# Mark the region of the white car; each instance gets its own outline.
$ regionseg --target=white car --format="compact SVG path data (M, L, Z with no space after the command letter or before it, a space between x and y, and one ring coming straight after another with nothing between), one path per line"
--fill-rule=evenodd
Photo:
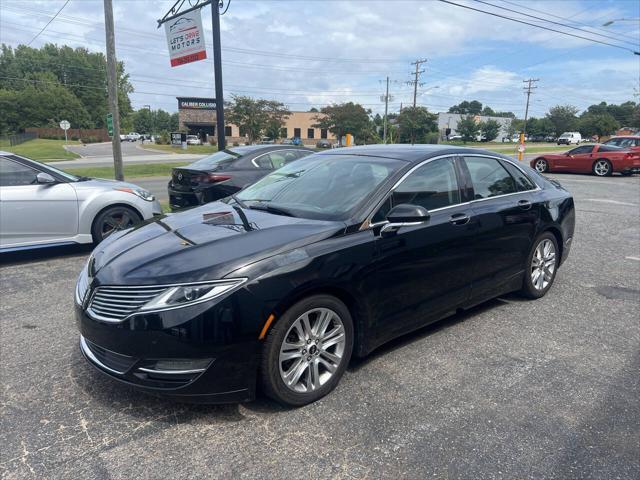
M115 231L129 228L142 221L162 214L161 206L151 193L133 184L111 180L77 177L47 165L7 152L0 151L0 252L69 244L98 243Z
M187 135L186 140L187 145L200 145L203 143L202 142L198 136L194 135Z
M134 132L129 132L125 137L126 140L130 142L134 142L138 141L141 137L142 136L138 133Z

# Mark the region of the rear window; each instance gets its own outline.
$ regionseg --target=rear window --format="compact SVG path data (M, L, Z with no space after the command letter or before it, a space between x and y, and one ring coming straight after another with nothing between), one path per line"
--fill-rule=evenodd
M203 158L189 165L185 168L193 170L220 170L230 165L235 160L241 156L231 150L223 150Z

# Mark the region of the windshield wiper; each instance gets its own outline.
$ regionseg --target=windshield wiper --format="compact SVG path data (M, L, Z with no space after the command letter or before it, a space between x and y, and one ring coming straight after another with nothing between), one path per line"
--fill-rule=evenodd
M247 208L264 211L275 214L293 217L296 216L288 210L280 207L276 207L268 205L262 204L255 204L257 205L252 205Z
M79 176L81 177L77 177L77 181L79 182L92 180L92 178L85 176Z
M231 197L240 207L244 208L248 208L245 203L236 196L236 194L232 194Z

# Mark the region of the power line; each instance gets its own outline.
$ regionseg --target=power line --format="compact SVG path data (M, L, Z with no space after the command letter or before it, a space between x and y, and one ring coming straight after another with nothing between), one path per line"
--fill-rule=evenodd
M540 25L528 22L515 18L484 10L461 4L456 3L449 0L437 0L441 2L466 9L508 20L534 27L576 38L628 51L636 55L640 55L640 51L636 51L620 45L617 45L591 38L581 36Z
M40 35L40 34L44 32L44 31L62 11L70 1L71 0L66 0L64 4L62 6L56 13L45 25L28 43L27 46L30 46Z
M625 40L620 40L619 38L595 32L591 32L577 27L552 20L543 18L520 11L497 5L488 2L483 0L474 0L478 3L484 4L489 6L514 13L545 22L567 28L573 29L586 34L596 35L636 46L638 42L633 43Z

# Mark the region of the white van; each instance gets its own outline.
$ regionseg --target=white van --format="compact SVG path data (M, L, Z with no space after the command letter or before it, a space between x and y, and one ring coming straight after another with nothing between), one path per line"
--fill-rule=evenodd
M580 143L582 139L580 132L564 132L557 140L557 145L565 144L567 145L576 144L576 145Z

